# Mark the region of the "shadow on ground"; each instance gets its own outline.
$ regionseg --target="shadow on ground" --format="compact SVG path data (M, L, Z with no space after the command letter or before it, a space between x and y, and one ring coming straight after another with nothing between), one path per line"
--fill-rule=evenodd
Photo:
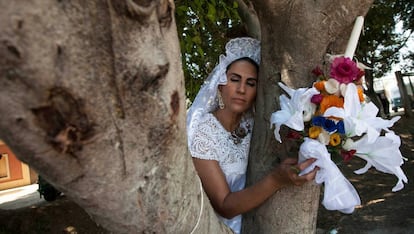
M365 174L361 175L354 174L353 171L361 168L365 165L365 161L361 160L353 160L351 164L347 165L342 171L354 186L360 195L361 201L361 206L356 209L353 214L343 214L337 211L328 211L322 206L319 207L317 225L318 229L318 233L365 233L380 234L385 233L400 234L414 233L414 187L413 183L414 167L414 119L408 119L404 117L396 123L393 129L396 133L400 135L402 141L401 152L407 159L402 167L408 178L409 182L404 189L394 193L391 190L398 180L394 175L385 174L372 169Z

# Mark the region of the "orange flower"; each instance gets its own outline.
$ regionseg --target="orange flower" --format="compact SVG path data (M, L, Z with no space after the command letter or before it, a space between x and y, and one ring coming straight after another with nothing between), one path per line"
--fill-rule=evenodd
M364 95L363 88L360 86L358 86L357 89L360 102L363 102L365 100Z
M344 99L341 97L340 97L333 95L326 95L322 100L320 104L320 108L319 111L322 115L326 110L327 109L331 107L336 107L343 108L344 103Z
M333 146L336 146L340 144L341 140L340 135L338 133L334 133L331 135L330 136L329 144Z
M325 90L325 81L319 81L314 83L314 87L319 91L321 92Z
M309 136L310 138L315 139L318 137L322 130L322 128L318 126L313 126L309 128Z

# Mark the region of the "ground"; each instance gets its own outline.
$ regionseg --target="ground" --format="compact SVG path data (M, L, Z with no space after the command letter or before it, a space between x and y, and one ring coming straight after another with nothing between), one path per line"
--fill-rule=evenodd
M394 192L390 191L397 181L395 176L378 172L372 169L363 175L353 174L353 170L363 167L365 164L362 160L358 161L354 161L348 165L344 174L354 186L360 195L361 201L361 206L356 209L353 214L348 215L335 211L328 211L321 206L319 207L317 226L321 233L352 233L361 233L380 234L385 233L400 234L414 233L414 186L413 182L414 168L414 116L410 119L402 117L392 129L401 136L402 144L400 148L401 153L407 158L402 168L408 178L409 182L402 191Z
M365 165L362 161L354 160L344 168L343 173L351 182L357 190L361 198L361 206L356 209L353 214L345 214L335 211L328 211L321 205L318 212L317 229L317 234L328 233L357 233L382 234L388 233L399 234L414 233L414 193L412 180L414 173L414 118L408 119L403 117L393 128L401 137L402 143L401 152L408 159L402 167L410 182L403 190L395 193L390 191L396 182L396 177L371 170L363 175L356 175L351 172ZM106 233L103 229L97 226L82 209L64 196L52 202L44 201L16 209L4 209L9 204L5 203L0 205L0 233L88 233L95 234Z

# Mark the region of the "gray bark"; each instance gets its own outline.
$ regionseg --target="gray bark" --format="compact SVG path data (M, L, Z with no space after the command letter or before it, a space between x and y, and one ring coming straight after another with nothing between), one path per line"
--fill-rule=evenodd
M197 222L201 208L203 212L196 233L225 233L229 230L220 225L203 192L204 206L200 207L201 195L198 181L186 148L184 90L179 47L173 14L173 1L97 1L12 1L0 0L0 112L0 138L10 146L19 158L30 165L88 212L96 222L115 233L189 233ZM280 90L275 85L280 79L292 87L309 86L311 81L309 71L322 60L324 54L344 51L341 36L347 39L356 16L365 14L371 1L345 1L340 2L326 1L254 1L261 24L263 50L256 121L253 140L249 183L254 182L282 157L298 152L289 145L276 143L269 127L270 113L276 110ZM314 233L319 187L312 185L283 190L246 218L246 233Z
M0 113L0 138L6 142L20 159L28 164L69 197L85 209L97 223L113 233L189 233L196 225L201 208L203 213L197 229L207 233L226 233L226 229L220 224L200 187L186 146L184 81L182 72L179 46L174 17L174 1L109 1L11 1L1 0L0 5ZM200 204L202 195L204 199L204 207Z

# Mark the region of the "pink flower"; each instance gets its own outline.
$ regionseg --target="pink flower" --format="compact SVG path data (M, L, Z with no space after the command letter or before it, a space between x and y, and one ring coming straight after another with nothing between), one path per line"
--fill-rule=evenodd
M360 74L360 70L357 66L356 63L349 58L345 57L336 57L332 63L331 67L330 76L335 79L340 83L344 83L347 84L357 80L358 75Z
M296 131L290 130L287 135L287 138L290 139L302 139L303 137L300 133Z
M355 153L356 153L356 150L352 149L348 151L342 149L341 151L341 155L344 161L344 162L348 162L353 158Z
M323 95L321 94L316 94L311 97L311 102L315 104L320 104L323 98Z
M323 72L319 66L318 66L312 70L312 73L317 77L324 75L323 74Z

